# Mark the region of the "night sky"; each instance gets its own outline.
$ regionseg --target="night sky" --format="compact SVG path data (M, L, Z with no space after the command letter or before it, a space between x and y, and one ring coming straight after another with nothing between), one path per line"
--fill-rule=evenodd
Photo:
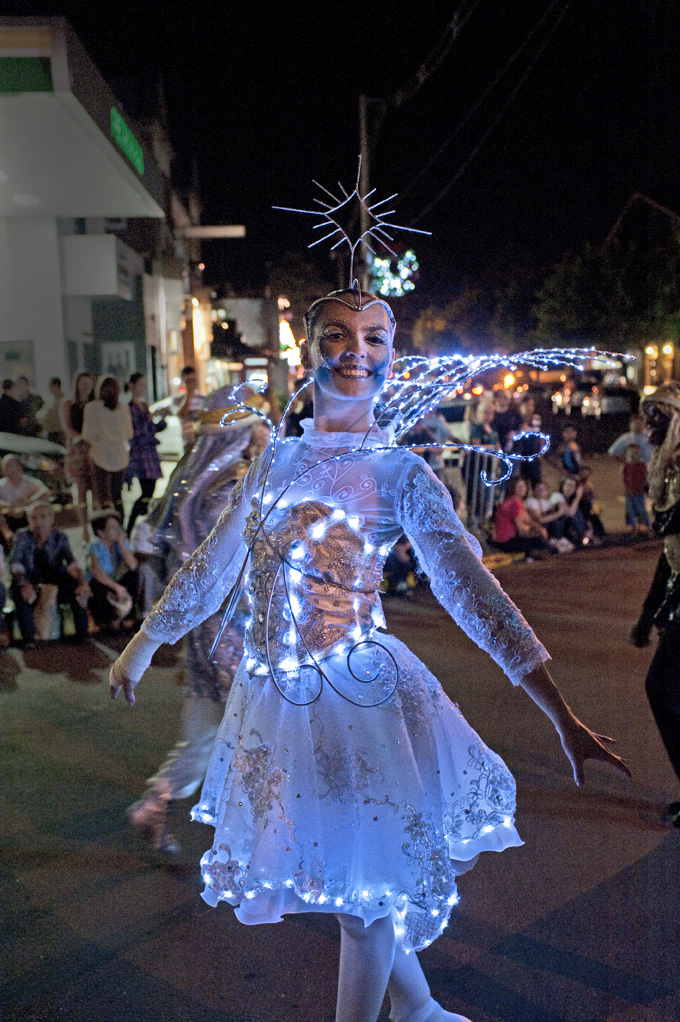
M397 221L433 230L433 240L413 239L422 267L418 302L443 301L465 274L476 275L490 264L516 260L546 268L586 240L601 243L630 194L637 190L680 213L680 185L677 168L680 145L680 6L676 0L468 0L463 3L373 2L180 4L174 0L114 3L4 3L4 14L66 15L100 69L133 113L163 73L179 176L187 181L195 158L208 223L245 223L247 240L205 245L206 278L258 289L265 282L264 262L289 250L300 251L314 238L311 219L270 211L273 203L310 208L313 178L333 187L339 178L351 188L357 170L359 93L388 100L406 86L441 41L456 9L468 18L442 62L408 101L387 111L372 148L371 180L380 198L399 190ZM313 257L332 279L326 254L315 248ZM514 56L512 66L484 96L485 91ZM432 201L453 181L451 188L431 209ZM420 173L441 146L441 156Z

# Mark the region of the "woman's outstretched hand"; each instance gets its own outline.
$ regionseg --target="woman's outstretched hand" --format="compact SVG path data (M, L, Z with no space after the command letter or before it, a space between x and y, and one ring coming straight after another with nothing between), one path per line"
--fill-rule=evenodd
M584 765L586 760L591 759L598 760L607 764L626 776L631 778L631 772L623 759L610 750L609 745L615 744L615 739L593 732L572 715L571 720L560 725L558 731L563 749L571 764L576 785L581 786L584 781Z
M111 667L110 676L110 693L112 701L116 699L120 691L123 691L124 697L129 705L134 705L135 701L134 690L151 662L153 655L160 644L158 640L150 639L141 629L131 640Z
M137 683L124 675L119 668L120 659L115 661L111 668L109 679L111 700L115 700L122 690L126 702L130 705L134 705L135 701L134 690Z
M625 762L607 747L616 741L609 737L595 733L585 726L573 713L567 705L545 666L541 664L530 671L521 678L520 683L527 693L552 721L558 733L565 753L571 764L575 783L580 787L584 780L584 765L586 760L591 759L598 760L609 765L626 776L631 778L631 774Z

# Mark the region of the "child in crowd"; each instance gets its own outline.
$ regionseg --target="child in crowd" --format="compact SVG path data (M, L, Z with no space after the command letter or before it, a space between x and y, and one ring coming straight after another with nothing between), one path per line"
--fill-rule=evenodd
M580 470L582 457L580 445L577 440L577 429L572 425L566 425L562 432L562 442L557 451L560 457L560 463L563 470L569 475L574 477L578 475Z
M592 529L593 535L593 546L601 545L606 537L606 531L599 514L599 506L596 500L594 488L591 477L592 471L589 465L582 465L577 476L582 490L582 494L579 508Z
M137 559L131 551L119 517L113 510L104 509L92 519L91 524L95 537L89 545L87 555L87 576L92 592L89 608L96 625L115 631L120 629L122 619L128 619L137 598L139 586Z
M630 444L626 449L624 457L623 472L625 491L626 523L632 530L636 530L642 533L648 533L650 529L650 521L646 506L645 495L647 487L647 467L642 458L641 446L637 444Z

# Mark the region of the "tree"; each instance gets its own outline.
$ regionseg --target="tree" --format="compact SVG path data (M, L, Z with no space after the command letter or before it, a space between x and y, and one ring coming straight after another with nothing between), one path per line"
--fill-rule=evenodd
M587 243L576 255L567 255L545 281L537 294L535 340L543 344L585 344L603 348L625 349L643 344L647 340L677 338L680 325L680 233L675 229L650 243L650 238L638 235L635 239L615 240L600 251Z
M302 330L302 316L313 301L334 289L333 283L319 270L318 266L297 253L292 252L287 254L279 261L266 263L269 293L273 297L285 296L290 303L290 311L295 335L299 337Z

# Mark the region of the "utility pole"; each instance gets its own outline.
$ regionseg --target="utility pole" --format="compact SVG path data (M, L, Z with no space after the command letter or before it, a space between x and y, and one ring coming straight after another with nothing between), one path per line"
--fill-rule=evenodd
M361 165L359 184L359 191L362 198L370 191L370 161L368 139L367 111L370 100L362 93L359 98L359 122ZM368 267L369 260L366 248L362 245L360 261L361 270L360 275L360 282L362 290L369 290L370 286ZM361 203L360 210L360 231L363 236L370 226L368 210Z

